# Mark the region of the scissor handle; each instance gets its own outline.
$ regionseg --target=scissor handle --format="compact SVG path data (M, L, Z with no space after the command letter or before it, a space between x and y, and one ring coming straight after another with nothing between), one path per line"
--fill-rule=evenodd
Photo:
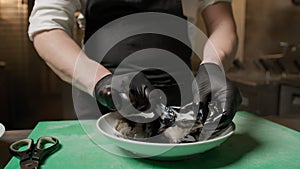
M34 145L34 143L32 139L23 139L18 141L17 141L11 144L9 148L10 151L12 155L16 156L16 157L20 158L21 161L28 159L30 159ZM20 148L25 148L24 150Z
M36 160L40 161L44 156L51 153L55 151L59 148L59 143L58 139L57 139L53 137L43 137L39 138L35 147L34 150L32 157L32 160Z

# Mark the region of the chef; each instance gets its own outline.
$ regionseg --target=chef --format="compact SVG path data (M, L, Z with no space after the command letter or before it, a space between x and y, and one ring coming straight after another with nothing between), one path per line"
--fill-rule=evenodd
M81 47L71 39L74 21L74 13L79 11L84 15L86 19L84 43L88 43L89 39L100 29L111 22L125 16L147 12L157 12L172 15L195 23L197 20L197 13L201 12L207 29L209 41L214 46L215 52L210 52L210 50L204 50L203 55L203 59L199 67L196 80L197 88L200 97L196 102L206 107L213 97L220 101L222 118L220 122L220 126L226 126L232 119L240 102L239 92L227 78L225 83L219 83L222 85L214 85L210 82L219 82L220 79L219 74L223 73L223 66L226 70L230 65L235 53L237 44L237 38L235 24L232 13L230 0L50 0L36 0L29 19L30 23L28 33L38 53L50 68L62 79L79 89L91 98L98 101L100 110L102 114L110 111L116 111L129 101L137 110L146 111L150 106L149 96L154 88L163 90L167 100L167 105L180 105L180 84L167 72L156 69L145 69L132 77L132 74L127 72L115 74L115 70L125 58L141 50L152 48L162 49L174 54L184 62L190 68L190 63L191 49L186 45L177 40L169 37L157 34L145 34L129 37L123 40L106 53L100 61L89 55L90 51L81 52ZM117 83L122 83L128 79L132 79L126 96L112 99L112 95L120 93L119 89L114 88L112 81L113 77ZM111 39L112 33L99 39L98 45L105 44ZM188 30L188 26L182 28L182 35L188 39L192 32ZM135 26L139 28L143 26L138 23L131 25L121 25L125 29ZM143 62L147 63L154 58L148 57ZM79 55L80 57L80 70L77 69ZM210 75L208 70L217 74ZM183 84L192 88L192 84ZM176 65L169 64L175 68Z

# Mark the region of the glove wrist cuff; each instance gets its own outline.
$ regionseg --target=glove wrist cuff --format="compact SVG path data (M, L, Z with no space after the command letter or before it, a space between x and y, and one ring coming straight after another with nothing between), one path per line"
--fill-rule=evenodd
M223 72L223 68L219 65L215 63L209 62L204 62L206 63L201 63L200 66L202 66L207 67L205 66L209 67L213 67L217 68L221 71Z
M103 85L105 82L111 78L112 74L109 74L105 76L99 80L96 84L94 88L93 95L97 100L97 91L99 91L99 90Z

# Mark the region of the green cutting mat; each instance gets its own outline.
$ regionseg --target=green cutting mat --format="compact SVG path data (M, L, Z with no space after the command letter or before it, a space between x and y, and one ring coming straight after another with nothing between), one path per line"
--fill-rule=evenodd
M208 169L212 168L249 169L300 169L300 133L254 115L246 112L238 112L234 119L236 126L236 132L225 142L220 146L209 151L187 160L177 161L157 161L145 159L139 159L120 157L109 153L103 150L92 142L81 127L78 121L66 121L40 122L33 130L29 137L36 139L42 136L50 136L57 137L62 145L60 150L45 159L41 167L43 169L97 169L101 168L106 169L127 169L135 168L139 169L166 168L174 169L203 168ZM7 165L5 169L15 169L19 168L19 160L13 157ZM95 121L88 121L86 122L95 125Z

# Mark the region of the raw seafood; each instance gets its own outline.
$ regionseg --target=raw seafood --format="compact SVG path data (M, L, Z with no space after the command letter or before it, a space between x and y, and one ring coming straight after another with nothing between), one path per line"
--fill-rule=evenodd
M172 123L164 123L164 117L157 118L157 119L149 123L137 123L130 121L125 118L121 119L117 124L115 128L119 133L117 135L124 138L129 139L141 141L161 143L185 143L194 142L210 138L216 132L213 130L209 130L202 133L203 127L205 123L203 113L201 107L199 110L199 106L193 104L189 104L181 108L172 107L168 107L168 113L176 113L176 120ZM213 104L209 104L209 113L205 113L212 115L218 114L219 110L217 106Z

